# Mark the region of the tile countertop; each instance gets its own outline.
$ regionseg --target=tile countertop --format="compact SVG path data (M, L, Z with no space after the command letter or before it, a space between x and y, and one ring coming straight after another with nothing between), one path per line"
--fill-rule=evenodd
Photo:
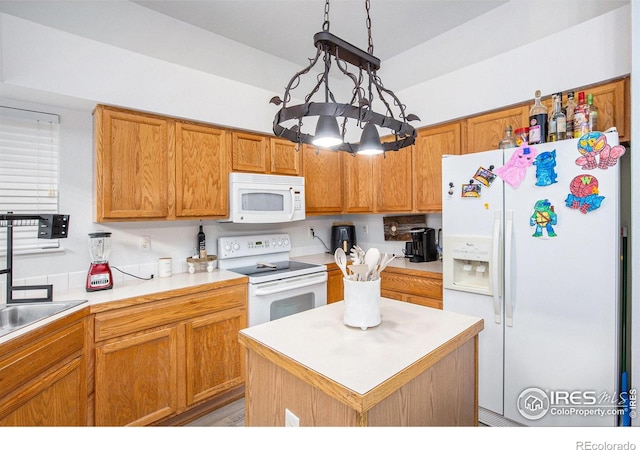
M388 267L393 267L397 268L437 273L441 274L443 270L441 261L437 261L417 263L412 263L409 258L401 257L397 257L390 262ZM326 265L335 262L333 254L327 253L317 254L294 257L291 259L314 264L322 264Z
M54 302L61 302L73 300L86 300L86 302L77 306L41 320L0 337L0 344L54 321L78 311L88 306L91 307L91 312L96 312L107 309L109 303L135 298L148 297L165 292L186 289L191 289L214 283L230 283L245 282L249 279L246 276L214 268L213 272L182 273L174 274L170 277L155 277L151 280L134 280L115 285L112 289L88 292L84 289L75 289L63 294L54 294ZM150 297L150 301L156 300Z
M254 340L257 345L267 347L359 394L364 394L423 358L432 354L460 334L466 332L476 335L483 327L483 320L476 317L424 307L404 302L381 298L381 325L364 330L343 325L344 302L338 302L242 330L240 333Z

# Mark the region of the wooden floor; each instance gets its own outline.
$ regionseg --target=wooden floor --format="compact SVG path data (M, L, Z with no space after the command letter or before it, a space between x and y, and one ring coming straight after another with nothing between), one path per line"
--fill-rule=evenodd
M244 427L244 397L219 409L197 419L187 424L186 426L197 427Z

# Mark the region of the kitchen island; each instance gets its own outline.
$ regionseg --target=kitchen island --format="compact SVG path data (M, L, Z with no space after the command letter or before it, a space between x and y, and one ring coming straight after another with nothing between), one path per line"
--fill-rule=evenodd
M246 347L247 371L245 397L245 426L284 426L286 413L291 423L299 420L299 426L477 426L477 334L484 328L482 319L390 299L381 298L382 324L364 331L343 325L344 302L342 301L239 331L239 340Z

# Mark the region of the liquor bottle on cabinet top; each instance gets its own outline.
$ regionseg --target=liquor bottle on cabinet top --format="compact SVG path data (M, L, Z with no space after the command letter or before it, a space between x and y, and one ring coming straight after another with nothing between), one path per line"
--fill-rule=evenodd
M549 123L549 141L553 142L566 139L566 116L561 109L562 93L556 93L553 98L553 111Z
M540 90L536 90L534 104L530 109L529 124L529 144L536 144L545 143L547 136L548 114L547 109L541 102L541 94Z
M577 104L574 98L574 91L569 91L567 95L567 102L565 107L566 113L565 111L566 119L566 138L571 140L574 136L574 111Z
M499 149L513 148L517 147L515 135L514 137L512 133L512 128L509 124L505 130L505 136L499 143Z
M597 107L593 104L593 94L587 94L588 115L589 131L598 131L598 111Z
M578 138L585 134L589 132L588 111L588 106L585 101L585 94L582 90L578 95L578 103L575 108L574 113L574 133L573 137Z

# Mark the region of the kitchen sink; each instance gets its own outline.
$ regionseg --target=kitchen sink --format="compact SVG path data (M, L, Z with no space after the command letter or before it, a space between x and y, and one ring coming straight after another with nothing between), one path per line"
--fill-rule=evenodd
M21 328L52 316L86 302L86 300L81 300L77 301L52 302L40 303L22 303L6 305L0 308L0 336L8 334Z

